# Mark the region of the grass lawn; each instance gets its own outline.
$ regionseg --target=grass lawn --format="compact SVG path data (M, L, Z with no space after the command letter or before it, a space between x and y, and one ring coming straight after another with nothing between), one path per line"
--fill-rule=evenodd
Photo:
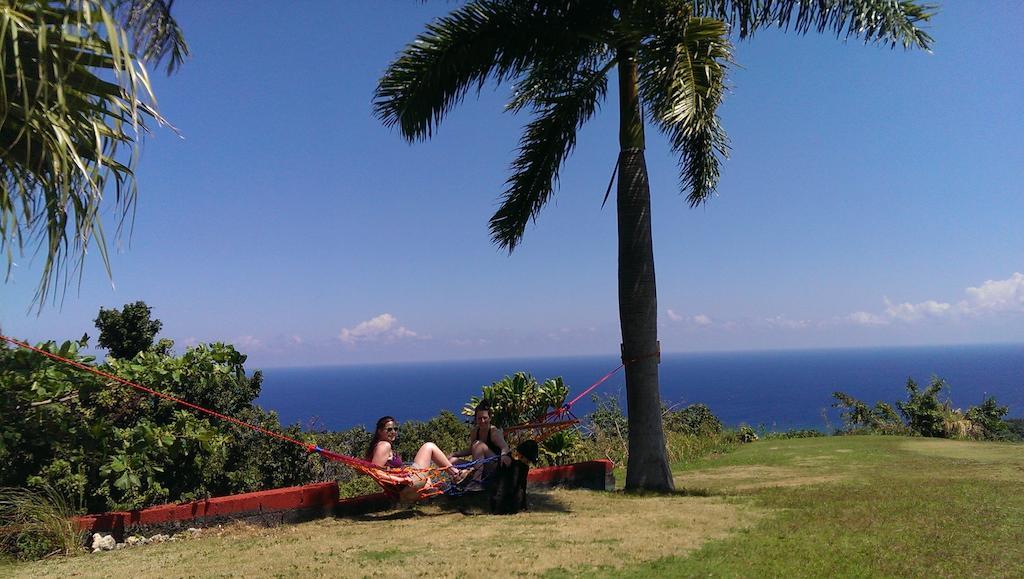
M643 496L568 490L532 493L532 512L509 517L483 515L474 507L431 505L351 519L324 520L269 529L244 525L207 530L198 538L111 552L0 567L1 576L367 576L477 576L482 574L572 576L1020 576L1024 575L1024 445L861 436L759 441L719 457L676 468L677 493L671 496Z

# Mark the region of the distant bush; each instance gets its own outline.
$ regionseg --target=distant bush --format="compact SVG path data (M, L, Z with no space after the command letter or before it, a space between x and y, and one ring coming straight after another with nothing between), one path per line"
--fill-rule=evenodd
M827 434L814 429L791 429L784 431L773 431L765 433L762 437L767 440L771 439L775 440L786 439L811 438L816 437L827 436Z
M952 406L950 399L940 400L939 393L948 387L945 381L934 376L928 386L922 390L912 378L906 382L907 400L895 403L902 418L895 413L889 404L878 402L873 408L845 393L835 391L833 407L840 408L845 427L843 432L848 434L861 432L979 440L1013 440L1015 436L1009 425L1003 418L1009 409L1005 406L999 406L993 397L987 397L981 405L971 407L965 412Z
M756 441L760 438L753 428L747 425L741 425L737 431L737 436L740 443L748 443Z
M693 404L681 410L665 412L664 425L666 430L683 434L698 435L712 435L722 433L723 427L721 422L705 404Z
M1024 441L1024 418L1005 419L1008 429L1008 435L1011 440L1015 440Z

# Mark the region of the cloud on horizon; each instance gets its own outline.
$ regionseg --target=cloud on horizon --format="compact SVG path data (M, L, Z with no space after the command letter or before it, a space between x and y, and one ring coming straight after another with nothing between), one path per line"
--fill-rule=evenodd
M1024 274L1016 272L1005 280L987 280L979 286L966 288L967 299L954 303L931 300L915 303L894 303L884 297L885 311L878 313L859 311L848 315L845 319L853 324L868 326L882 326L897 322L914 323L932 319L950 319L962 317L975 317L1001 313L1024 313Z
M673 309L670 308L666 310L667 315L671 322L704 327L712 325L713 321L710 317L704 314L700 314L690 317L679 314Z
M398 324L398 320L389 313L384 313L369 320L362 322L351 328L343 328L337 336L338 340L346 344L353 345L364 342L391 342L402 339L411 338L426 338L411 330Z

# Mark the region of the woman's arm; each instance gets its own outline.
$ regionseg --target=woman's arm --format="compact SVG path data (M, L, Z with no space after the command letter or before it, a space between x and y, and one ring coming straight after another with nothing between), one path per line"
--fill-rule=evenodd
M509 446L505 440L501 429L497 427L493 427L492 434L492 439L501 451L502 462L508 465L511 461L511 451Z
M371 461L374 465L381 467L385 466L385 465L390 458L392 453L392 447L389 442L383 440L378 441L374 449Z

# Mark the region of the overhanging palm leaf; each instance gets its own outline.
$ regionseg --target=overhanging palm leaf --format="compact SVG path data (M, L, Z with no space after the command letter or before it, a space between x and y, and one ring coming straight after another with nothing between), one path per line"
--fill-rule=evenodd
M527 125L520 142L519 155L512 165L513 174L508 181L502 204L490 221L490 230L495 243L511 252L521 240L528 222L535 218L549 199L557 182L559 169L574 147L578 130L596 111L607 90L607 68L600 70L583 70L576 78L565 81L555 78L546 80L546 85L538 79L534 81L531 98L537 117Z
M0 249L7 255L8 275L16 252L23 253L26 245L36 243L47 252L37 296L41 306L54 279L67 279L66 258L78 255L80 266L90 241L94 239L109 274L109 264L100 216L104 190L112 186L115 206L125 214L134 204L135 186L131 167L138 135L146 129L146 120L161 120L149 104L153 99L145 69L128 51L128 33L116 23L114 15L98 0L78 0L63 2L0 3L0 67L4 72L0 98Z
M599 0L588 6L566 1L532 2L485 0L471 3L428 25L426 32L418 36L388 68L378 84L374 101L374 113L388 127L397 125L402 135L409 141L428 139L446 114L463 99L468 90L475 85L479 91L489 79L498 83L524 74L532 64L576 46L579 38L588 31L587 23L604 3Z
M680 155L681 186L692 206L703 202L716 190L719 176L719 157L728 156L727 138L716 115L723 96L726 64L732 58L727 26L720 20L708 18L692 18L684 13L669 12L649 24L663 32L644 45L638 56L640 93L648 108L650 120L669 136L673 151Z
M775 27L803 34L813 30L820 33L830 31L839 36L864 38L865 42L886 44L895 47L930 49L932 38L918 26L930 20L936 11L936 6L901 0L690 0L695 15L721 19L737 27L741 39L747 38L760 28Z
M171 13L175 0L115 0L114 11L132 37L132 51L148 62L157 63L169 55L167 72L172 73L181 65L190 53L182 31Z

